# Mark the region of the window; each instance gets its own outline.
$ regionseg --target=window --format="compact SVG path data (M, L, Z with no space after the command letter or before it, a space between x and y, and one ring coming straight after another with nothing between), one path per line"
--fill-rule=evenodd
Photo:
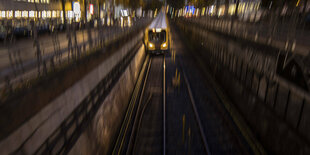
M21 16L21 11L15 11L14 16L16 18L20 18Z
M149 41L152 42L159 42L161 43L166 41L166 32L167 31L163 30L160 32L155 32L151 30L150 30L148 34Z
M1 11L1 17L4 18L6 17L6 15L5 11Z
M29 11L29 16L30 18L34 18L35 16L35 12L33 11Z
M28 16L28 11L22 11L22 16L23 18L27 18Z

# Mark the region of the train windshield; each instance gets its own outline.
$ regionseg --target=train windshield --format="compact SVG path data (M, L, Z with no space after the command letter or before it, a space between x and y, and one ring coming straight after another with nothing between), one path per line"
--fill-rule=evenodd
M155 30L155 32L151 30L150 30L148 34L149 40L151 42L165 42L166 40L166 31L164 30L159 31L161 32L156 32Z

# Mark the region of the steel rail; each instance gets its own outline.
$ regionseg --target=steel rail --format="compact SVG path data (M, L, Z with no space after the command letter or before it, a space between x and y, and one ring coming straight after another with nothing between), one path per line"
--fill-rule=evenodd
M142 102L142 101L144 94L147 81L149 76L149 72L151 67L152 62L152 58L150 58L146 74L144 79L143 79L144 81L141 92L139 96L139 100L138 105L137 112L134 120L133 127L132 131L130 135L128 147L126 153L126 154L130 153L128 152L131 147L131 143L133 139L132 139L134 135L133 136L135 129L135 127L137 122L138 116ZM143 116L144 110L146 106L145 105L144 108L142 110L141 116L139 120L137 131L139 131L139 127L140 125L141 119ZM135 142L136 142L134 139L134 143L133 147L135 146ZM148 103L144 104L146 105Z
M195 101L192 93L191 88L186 75L185 74L183 70L183 75L186 85L188 93L190 97L191 102L195 115L196 120L198 124L200 133L201 134L202 142L203 140L205 150L208 155L211 155L210 149L207 141L206 138L202 125L201 120L198 113Z
M166 68L165 61L165 56L163 56L163 88L163 155L167 154L166 153L166 121L165 123L166 117L166 107L165 109L166 101L166 93L165 89L166 87L165 72ZM135 141L133 143L133 149L132 154L135 154L136 142L136 140L138 136L140 128L146 107L149 105L149 102L152 96L152 93L149 98L147 100L143 107L141 114L140 118L139 116L139 121L137 125L137 133L136 131ZM143 94L142 96L141 94L140 102L142 101ZM126 152L126 154L131 154L128 152ZM133 129L132 134L134 131ZM141 103L139 103L140 106ZM146 79L145 82L147 81ZM143 93L144 89L142 92Z
M150 64L150 60L149 55L148 55L143 65L143 67L139 75L138 80L136 84L136 86L134 90L133 95L130 101L129 106L126 113L122 126L115 145L113 150L112 154L120 154L124 143L127 131L129 127L129 125L132 119L131 119L133 114L134 108L136 104L137 97L138 97L142 81L144 80L144 75L146 68L147 65ZM119 144L119 148L118 146ZM149 70L149 67L148 68Z
M137 136L139 132L140 128L140 127L144 113L144 112L146 108L149 104L149 102L152 96L152 93L149 98L147 100L146 104L144 104L141 114L141 116L138 123L137 132L133 146L132 152L134 152L131 154L134 154L136 146L136 140L138 136ZM125 153L128 154L130 153Z
M138 45L132 49L123 59L123 60L114 67L103 80L98 83L98 84L89 94L82 102L62 123L43 143L36 151L34 154L67 154L75 143L94 117L99 108L103 102L103 101L118 80L123 72L135 56L137 51L140 44L136 44ZM23 145L18 148L14 153L18 154L23 151L23 148L26 143L24 141Z
M166 70L165 55L163 57L163 155L167 154L166 153L166 72L165 74Z
M197 111L196 103L194 99L193 94L191 90L190 84L186 75L183 68L184 68L182 64L177 60L176 59L176 63L179 64L179 65L183 71L183 75L187 89L190 99L191 103L195 116L199 129L204 146L205 152L209 155L211 155L210 148L208 143L206 139L206 134L205 136L204 130L202 125L201 120L199 116L198 109Z

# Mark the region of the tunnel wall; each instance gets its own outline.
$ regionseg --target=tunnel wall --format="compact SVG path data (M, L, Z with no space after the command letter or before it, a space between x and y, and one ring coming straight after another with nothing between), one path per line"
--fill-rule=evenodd
M0 154L10 154L14 153L29 154L33 154L43 143L60 125L81 102L88 94L112 69L115 66L126 56L128 52L136 46L141 40L143 35L140 31L140 33L136 35L129 41L116 51L103 62L91 71L85 76L68 89L63 93L56 98L39 112L35 115L6 138L0 142Z
M77 142L71 150L69 154L72 155L102 154L109 154L113 148L114 140L118 134L119 128L120 127L125 113L136 81L145 56L144 46L141 47L136 55L133 60L115 85L100 107L96 115L94 120L92 120L91 124L80 137Z
M178 25L181 29L186 34L187 38L191 45L195 46L196 51L200 51L209 67L209 70L225 90L245 119L267 151L276 154L310 154L309 141L310 137L309 128L310 108L308 93L304 92L295 86L275 74L275 59L269 55L265 55L258 51L247 51L242 45L238 44L237 40L231 40L206 30L203 30L193 26L179 22Z

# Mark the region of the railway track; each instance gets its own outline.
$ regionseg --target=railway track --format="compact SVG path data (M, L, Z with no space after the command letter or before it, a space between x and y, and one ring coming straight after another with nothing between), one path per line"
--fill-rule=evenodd
M203 52L189 46L185 36L180 33L178 29L173 29L174 37L174 41L178 44L179 58L177 63L190 75L188 79L184 73L185 81L187 83L192 82L192 88L196 98L198 112L194 112L199 114L203 123L202 125L206 133L207 142L209 142L209 149L214 154L267 154L262 147L252 134L245 123L243 122L241 117L231 104L225 95L218 89L220 88L215 82L206 70L205 67L207 66L205 61L207 58L202 55ZM182 66L186 60L186 65ZM190 69L195 66L194 70ZM199 86L201 85L206 85L203 87ZM194 82L195 80L200 82Z
M156 136L154 136L154 141L158 141L157 145L159 149L149 151L160 151L160 154L165 154L165 139L165 124L165 115L164 109L165 97L165 78L164 73L165 71L164 56L159 56L154 57L147 55L146 59L143 66L139 76L129 104L127 110L122 126L114 147L112 154L133 154L136 152L141 152L137 146L144 140L141 137L141 132L148 132L146 126L143 122L146 120L150 119L154 121L153 124L156 124L157 128ZM156 111L150 113L149 109L156 109Z
M212 87L197 83L204 83L202 79L198 78L196 74L202 74L191 70L188 65L184 65L183 56L179 56L175 59L175 51L183 51L184 49L179 40L175 38L175 42L178 42L178 46L175 46L172 51L164 56L150 56L148 55L141 70L137 83L130 102L112 154L185 154L253 154L253 149L244 138L231 120L226 111L221 106L218 96L214 95ZM173 81L178 76L180 85L177 87L173 86Z
M165 56L150 56L148 55L145 61L138 79L137 83L127 110L126 116L125 117L112 154L163 154L163 155L167 154L167 138L170 138L167 135L167 117L173 117L173 114L166 113L166 105L170 103L166 101L166 62ZM202 145L203 154L211 154L198 112L194 98L192 94L191 87L184 72L183 74L186 85L187 96L189 96L190 104L192 109L187 109L191 115L195 116L195 124L193 128L197 129L198 140ZM174 127L169 130L179 130ZM172 118L176 120L179 118Z

